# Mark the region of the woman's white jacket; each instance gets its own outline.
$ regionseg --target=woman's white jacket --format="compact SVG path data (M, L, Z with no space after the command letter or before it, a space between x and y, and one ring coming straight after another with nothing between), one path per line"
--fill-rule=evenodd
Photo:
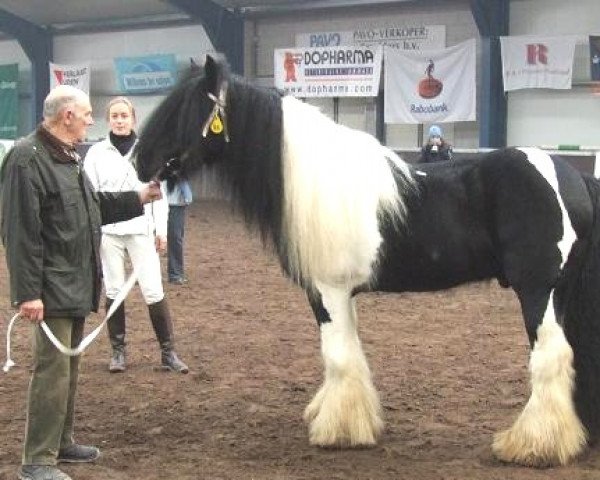
M86 155L84 162L84 169L96 191L113 192L139 190L145 185L139 178L135 169L132 156L133 148L123 157L107 138L91 146ZM168 204L164 185L160 185L163 191L163 199L144 205L145 214L126 221L104 225L102 229L103 233L117 235L140 234L162 236L167 236Z

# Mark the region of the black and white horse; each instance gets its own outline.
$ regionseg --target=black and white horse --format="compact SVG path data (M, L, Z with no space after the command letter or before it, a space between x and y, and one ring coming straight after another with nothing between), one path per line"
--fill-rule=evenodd
M230 74L225 63L208 58L202 72L190 73L159 106L147 122L138 145L138 167L143 179L186 177L210 165L240 213L274 247L285 273L305 289L320 328L325 382L306 409L305 418L310 424L310 443L323 446L354 446L374 444L383 427L380 403L357 332L355 296L359 291L434 291L477 280L494 278L517 293L532 349L529 366L532 395L514 424L494 438L493 449L500 460L535 466L566 464L600 434L600 262L599 183L538 149L503 149L475 159L414 167L407 164L370 135L338 125L311 106L272 90L257 88Z

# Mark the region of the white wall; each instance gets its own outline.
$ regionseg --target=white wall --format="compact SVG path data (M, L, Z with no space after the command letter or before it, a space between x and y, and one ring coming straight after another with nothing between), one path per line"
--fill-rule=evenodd
M442 24L446 26L446 45L453 45L469 38L480 38L467 0L442 0L425 2L400 2L396 5L355 7L346 9L288 14L247 21L245 53L246 75L268 85L273 83L273 49L294 45L296 33L421 24L425 25ZM75 63L88 61L92 63L91 94L97 125L89 131L92 139L104 136L107 130L104 114L105 105L111 96L119 94L114 77L113 57L174 52L181 67L186 66L190 57L201 58L213 48L202 26L193 26L74 35L60 35L55 38L54 61L58 63ZM590 86L576 86L571 90L524 90L508 93L508 143L514 145L569 144L600 145L600 95L593 96ZM510 31L512 35L576 35L580 38L574 68L574 83L589 80L588 57L586 38L588 34L600 34L600 1L596 0L511 0ZM20 134L27 133L30 115L30 62L16 41L4 40L0 42L0 63L18 62L20 70ZM373 133L376 124L373 99L341 99L338 107L339 119L342 123ZM478 147L478 122L460 122L443 125L445 135L458 148ZM393 147L410 148L419 144L419 128L411 125L390 125L386 127L387 144ZM132 96L141 123L161 97L153 95ZM316 101L326 114L333 115L333 102L329 99ZM478 67L480 63L480 54L478 50Z
M74 64L87 61L91 61L91 77L90 94L96 124L89 130L89 139L105 138L108 128L105 116L106 104L114 96L123 94L119 91L113 62L115 57L139 56L155 54L175 54L180 69L188 67L190 56L199 61L205 58L206 53L213 51L213 47L204 30L200 25L144 30L120 31L109 33L98 33L74 35L64 35L56 37L54 45L54 63ZM129 96L136 109L139 126L162 98L162 93Z
M89 131L89 139L94 140L106 136L108 128L105 118L105 108L108 101L114 96L122 94L118 89L114 66L114 57L140 56L155 54L175 54L180 70L189 66L189 59L203 60L207 53L214 51L213 47L204 30L200 25L194 25L148 30L144 29L106 33L97 33L70 35L57 35L54 40L54 62L61 64L91 63L91 77L90 94L96 124ZM19 63L20 117L19 135L28 134L31 105L30 94L31 64L16 40L0 41L0 64ZM140 125L162 98L161 94L144 94L130 97L136 108L138 121Z
M295 35L299 33L348 30L400 26L425 25L446 25L446 46L454 45L470 38L480 38L467 0L451 0L453 1L397 3L397 5L356 7L331 11L303 12L279 15L247 22L247 44L246 55L247 75L254 76L262 83L273 85L273 50L279 48L295 46ZM347 99L343 98L339 100L338 120L343 124L366 131L373 134L375 130L375 112L374 99L360 98ZM461 122L443 125L445 136L455 145L461 147L478 147L478 128L476 122ZM415 125L386 125L386 143L390 146L400 148L416 147L419 142L419 128ZM329 116L333 113L332 100L328 99L315 100L311 98L310 103L318 103Z
M511 145L600 145L600 95L594 95L590 85L580 85L590 80L589 65L589 48L586 36L600 34L600 0L579 0L567 2L563 0L512 0L510 8L510 35L575 35L579 37L573 71L574 87L570 90L530 89L508 92L508 110L507 143Z

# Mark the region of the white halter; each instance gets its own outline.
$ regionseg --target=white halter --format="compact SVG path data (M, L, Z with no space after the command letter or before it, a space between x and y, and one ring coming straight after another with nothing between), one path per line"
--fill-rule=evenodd
M214 121L218 121L221 116L224 136L226 142L230 141L228 133L226 115L226 110L225 112L227 91L228 85L226 81L222 81L218 97L210 92L207 93L208 96L214 103L211 113L204 124L202 130L202 136L206 138L209 129Z

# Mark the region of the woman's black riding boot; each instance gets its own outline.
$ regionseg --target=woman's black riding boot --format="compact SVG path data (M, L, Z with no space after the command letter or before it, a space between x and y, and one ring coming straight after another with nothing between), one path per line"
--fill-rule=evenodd
M164 369L182 373L188 373L189 369L187 365L179 359L174 350L173 331L173 325L168 307L165 299L148 306L149 313L152 324L161 349L161 365Z
M117 373L124 372L126 367L125 356L125 310L124 303L121 303L109 319L107 323L109 338L112 349L112 353L109 368L110 373ZM114 300L107 298L106 301L106 311L108 311Z

